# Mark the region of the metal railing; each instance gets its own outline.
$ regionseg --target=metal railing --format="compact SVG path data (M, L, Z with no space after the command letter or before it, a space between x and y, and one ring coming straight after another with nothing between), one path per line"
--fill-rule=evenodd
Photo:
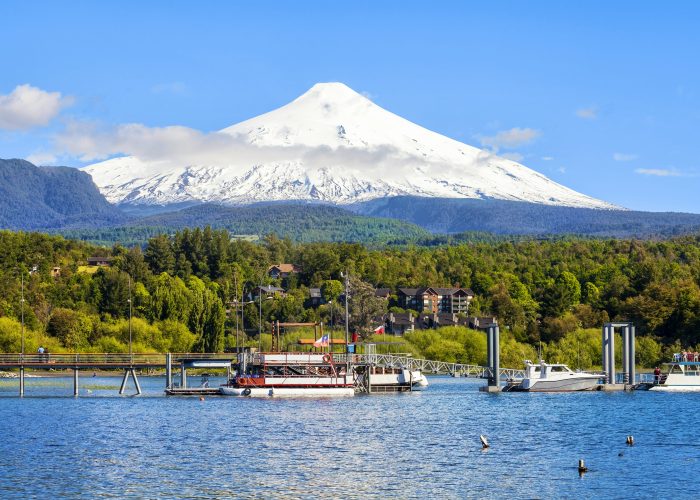
M157 353L36 353L30 354L8 353L0 353L0 364L5 365L73 365L102 365L106 366L117 365L166 366L166 355ZM171 353L172 360L189 359L235 359L235 354L219 353Z
M424 373L441 374L451 374L468 377L479 378L485 378L489 377L491 373L490 368L478 365L455 363L415 358L407 356L388 354L355 354L333 353L335 363L345 363L348 355L350 363L359 363L413 370L419 370ZM524 378L524 370L502 368L499 370L501 378Z
M122 353L76 353L70 354L56 353L37 353L33 354L5 353L0 353L0 365L6 366L35 365L73 365L118 366L132 365L149 366L166 366L166 354ZM332 353L335 364L348 362L415 370L419 370L425 373L440 374L452 374L460 376L479 378L487 378L491 373L488 367L415 358L406 355L384 354L358 354ZM207 360L230 359L234 362L237 356L233 353L170 353L173 363L183 359L196 360ZM523 378L524 370L502 368L499 370L501 378Z

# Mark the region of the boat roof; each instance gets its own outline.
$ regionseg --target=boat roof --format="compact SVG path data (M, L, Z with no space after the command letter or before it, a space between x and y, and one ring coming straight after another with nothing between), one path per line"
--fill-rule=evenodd
M671 362L663 363L663 365L684 365L688 366L688 365L692 366L696 366L700 365L700 361L673 361L675 362Z

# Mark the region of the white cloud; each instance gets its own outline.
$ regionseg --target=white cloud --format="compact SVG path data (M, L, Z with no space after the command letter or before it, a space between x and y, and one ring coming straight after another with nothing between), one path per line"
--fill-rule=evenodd
M182 82L166 82L157 84L151 87L151 91L156 94L167 94L180 95L185 94L187 90L187 86Z
M57 158L54 154L46 152L39 151L34 153L33 153L25 158L26 160L35 165L44 165L51 164L56 162Z
M512 152L508 153L505 153L501 155L499 155L503 158L516 162L521 162L524 158L525 157L521 154L516 152Z
M47 92L27 84L17 86L10 94L0 96L0 129L13 130L22 130L47 125L63 108L72 104L73 98L62 96L60 92Z
M612 158L616 161L621 162L627 162L632 161L638 158L638 155L634 154L618 153L614 153Z
M577 117L590 120L596 119L598 115L598 111L596 107L590 107L588 108L579 108L575 113Z
M559 167L557 170L558 172L563 174L566 173L566 168L564 167Z
M674 168L668 169L644 169L640 168L635 170L635 173L643 175L651 176L664 177L680 177L685 175Z
M554 157L549 156L548 156L541 157L541 160L546 161L550 161L554 160Z
M371 101L375 101L378 96L375 94L373 94L368 91L361 91L360 94L366 98Z
M370 164L389 166L398 161L406 162L406 155L391 145L379 146L371 150L360 150L346 147L332 148L325 146L316 147L298 146L260 146L248 143L248 137L218 132L205 133L184 126L148 127L142 124L127 124L114 127L103 127L96 123L81 121L69 121L65 129L54 138L57 154L76 156L85 162L100 160L119 155L134 156L144 161L165 162L174 166L186 164L199 165L215 165L230 164L231 159L235 159L236 164L247 165L257 165L270 162L283 161L296 157L310 164L322 166L337 165L360 167ZM425 164L425 158L416 158L416 163Z
M531 142L541 135L541 131L529 128L518 128L516 127L509 130L501 131L494 136L483 136L479 138L482 145L490 147L497 151L501 148L511 149Z

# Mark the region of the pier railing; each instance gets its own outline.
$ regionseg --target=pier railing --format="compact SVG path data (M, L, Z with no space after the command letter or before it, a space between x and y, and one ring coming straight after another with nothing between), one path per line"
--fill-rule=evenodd
M128 366L162 368L166 365L166 354L124 353L62 353L0 354L0 367L18 367L23 366L39 368L66 367L93 367L116 368ZM490 369L483 366L439 361L416 358L407 355L385 354L356 354L332 353L335 363L343 363L347 362L408 369L437 374L452 374L456 376L487 378L490 374ZM177 362L181 360L205 360L228 359L234 360L236 355L229 353L171 353L172 361ZM499 373L502 378L521 378L525 375L523 370L500 368Z
M0 366L23 366L45 368L73 366L98 366L107 368L114 367L134 366L145 367L165 367L166 361L166 355L157 353L58 353L35 353L29 354L9 353L0 353ZM224 353L172 353L172 360L177 361L183 359L193 360L230 359L236 355Z
M333 353L335 363L344 363L348 360L353 363L371 364L373 365L407 369L412 370L419 370L424 373L441 374L452 374L456 376L460 376L478 378L488 378L491 372L489 368L483 366L439 361L416 358L404 355L386 354L349 354L349 359L343 354ZM524 370L501 368L499 371L501 378L524 378Z

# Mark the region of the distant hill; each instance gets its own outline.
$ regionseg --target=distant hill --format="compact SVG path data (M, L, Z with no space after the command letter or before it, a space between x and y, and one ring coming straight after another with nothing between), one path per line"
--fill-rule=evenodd
M29 230L68 227L95 227L123 222L127 219L122 212L106 201L97 188L89 175L77 169L66 167L38 167L27 161L18 159L0 160L0 228Z
M416 224L434 233L486 232L496 234L521 235L544 235L573 234L603 237L668 237L700 231L700 214L643 212L620 210L603 210L557 206L498 200L449 199L414 197L395 197L356 204L350 207L355 212L370 216L392 218Z
M187 227L200 227L206 225L227 230L233 235L262 235L273 233L300 242L333 241L375 243L384 243L396 241L412 241L429 237L429 232L413 224L401 221L360 215L333 206L314 204L257 204L238 207L204 204L176 211L132 219L126 226L100 229L60 231L63 235L97 243L110 243L116 241L126 244L141 243L156 234L172 232Z

